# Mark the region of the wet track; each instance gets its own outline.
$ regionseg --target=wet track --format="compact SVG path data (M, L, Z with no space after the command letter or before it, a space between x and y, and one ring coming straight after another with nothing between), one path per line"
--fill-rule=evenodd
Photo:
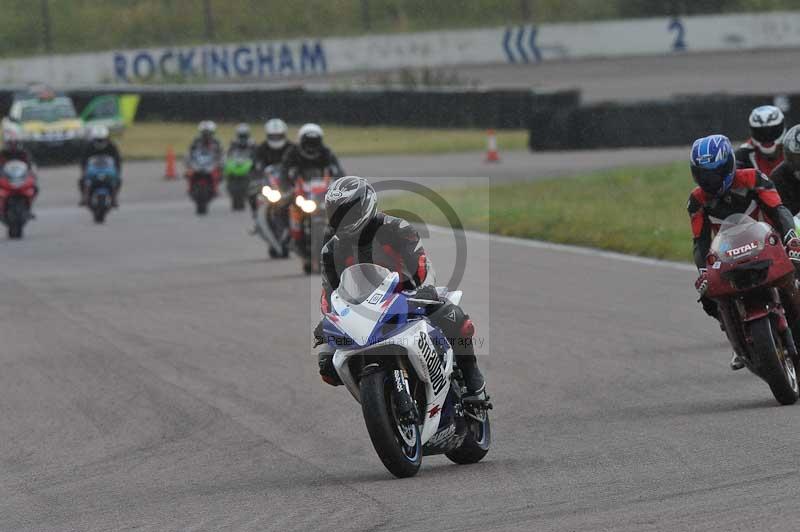
M721 335L695 302L691 268L586 254L471 235L465 307L473 307L480 334L489 333L491 354L481 358L496 405L493 415L494 449L476 466L455 466L442 457L428 457L416 479L393 480L373 452L357 405L344 390L321 384L310 350L311 304L319 284L300 274L297 261L268 262L262 242L246 234L247 216L229 212L227 201L215 201L207 218L196 218L181 184L160 181L160 164L130 164L122 210L112 213L106 226L93 226L88 212L75 208L75 170L45 169L40 214L23 242L0 241L0 529L7 530L587 530L784 530L797 520L798 467L795 463L800 407L777 407L766 385L747 373L727 370L728 351ZM609 165L629 161L631 154L594 152L563 160L513 153L495 172L512 177L535 177L594 158ZM445 174L444 158L356 158L345 162L352 172L392 175ZM434 231L427 246L440 270L447 271L453 248L447 235ZM477 154L446 157L460 176L485 173ZM657 161L683 156L683 150L644 152Z

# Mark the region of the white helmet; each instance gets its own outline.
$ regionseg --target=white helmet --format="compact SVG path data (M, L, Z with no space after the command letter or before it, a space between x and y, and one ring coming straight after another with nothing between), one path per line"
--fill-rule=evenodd
M785 131L785 118L783 112L777 107L770 105L756 107L751 113L749 119L749 123L751 131L751 140L761 153L768 155L774 154L779 144L781 144L782 138Z
M282 148L286 145L288 128L285 122L278 118L272 118L265 123L264 128L266 135L267 142L270 148L277 150Z
M90 129L89 136L90 140L95 141L106 140L109 138L110 134L108 127L104 125L95 125Z
M210 134L215 134L217 127L214 121L208 120L202 120L198 125L198 130L201 134L205 133Z
M298 132L298 146L301 153L308 158L317 158L321 152L323 144L323 130L319 125L312 123L308 123L303 125Z

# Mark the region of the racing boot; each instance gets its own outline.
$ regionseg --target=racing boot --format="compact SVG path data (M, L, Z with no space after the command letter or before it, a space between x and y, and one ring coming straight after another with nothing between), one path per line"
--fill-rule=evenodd
M736 371L744 368L745 366L744 362L734 351L732 357L730 361L730 366L731 370Z
M477 360L475 354L457 354L455 357L456 363L462 373L467 391L465 397L480 397L485 394L485 380L480 370L477 365Z
M319 373L324 382L332 386L339 386L343 384L336 371L333 362L333 353L329 351L323 351L318 354Z

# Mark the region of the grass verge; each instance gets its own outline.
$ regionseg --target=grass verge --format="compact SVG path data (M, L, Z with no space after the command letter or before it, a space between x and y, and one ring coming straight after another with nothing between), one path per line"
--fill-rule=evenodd
M468 129L432 129L387 127L323 126L327 142L340 156L355 155L433 154L482 150L486 148L486 130ZM168 146L172 146L178 153L183 153L196 133L196 123L150 123L144 122L134 124L125 131L120 140L123 157L136 159L163 158ZM527 132L523 130L504 130L497 133L499 147L504 150L514 150L525 149L527 145ZM218 124L219 136L227 144L233 136L235 124ZM259 141L263 140L263 124L251 124L254 137ZM298 127L290 127L290 138L294 138Z
M664 166L621 169L540 181L506 184L488 187L443 189L438 191L452 206L467 229L488 230L492 233L585 246L637 255L681 261L691 261L691 231L685 206L692 184L686 164L682 162ZM446 219L433 204L418 196L398 195L381 199L381 208L385 210L402 210L414 213L429 224L448 225Z

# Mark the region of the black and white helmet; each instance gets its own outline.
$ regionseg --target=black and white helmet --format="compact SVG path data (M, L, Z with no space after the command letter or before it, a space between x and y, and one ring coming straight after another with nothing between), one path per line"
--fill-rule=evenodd
M250 128L248 124L244 123L241 123L236 126L235 132L237 140L242 144L246 144L250 139Z
M759 151L767 155L775 153L785 131L785 120L783 112L777 107L770 105L756 107L750 114L749 121L752 143L757 147Z
M274 150L282 149L286 145L288 128L285 122L278 118L273 118L266 121L264 128L268 145Z
M354 176L346 176L335 181L329 188L325 197L325 204L329 225L333 228L337 235L345 236L358 233L374 218L377 212L377 195L371 184L365 178Z
M319 125L312 123L307 123L300 128L298 132L298 146L302 155L310 159L315 159L322 153L323 143L323 130Z
M198 125L198 130L201 136L205 137L209 137L214 135L216 131L216 123L210 120L202 120Z
M786 132L783 139L783 151L786 164L795 172L800 171L800 125L795 125Z

